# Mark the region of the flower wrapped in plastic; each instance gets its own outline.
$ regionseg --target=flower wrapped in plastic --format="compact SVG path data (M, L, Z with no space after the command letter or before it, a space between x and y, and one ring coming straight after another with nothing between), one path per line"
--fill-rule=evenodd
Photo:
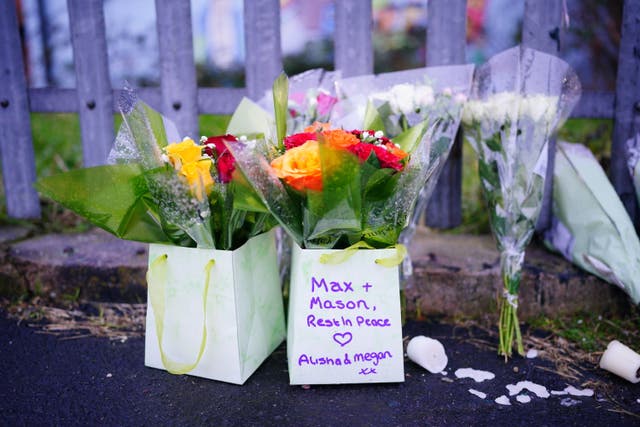
M640 243L632 222L622 202L596 158L586 146L558 141L554 173L553 215L551 228L545 231L545 242L548 247L561 253L565 258L587 271L623 289L635 304L640 303Z
M287 82L281 77L274 87L276 106L276 122L279 126L277 142L251 141L227 144L247 180L251 183L264 204L298 245L303 248L330 248L343 249L360 242L375 248L391 247L397 243L401 231L407 226L418 195L426 183L432 187L448 155L453 137L448 135L455 132L456 120L441 119L421 122L391 139L387 137L382 129L370 128L352 130L334 127L329 124L315 124L301 132L285 137L284 123Z
M112 164L79 170L43 179L37 183L40 191L83 216L96 225L122 238L150 243L147 275L148 297L145 343L145 365L178 374L187 374L242 384L283 339L285 330L281 288L277 269L274 233L267 232L276 224L236 169L236 162L227 146L246 141L241 132L254 129L264 133L271 123L266 116L247 114L251 111L244 108L234 116L229 129L239 133L202 138L198 141L180 137L170 122L137 98L133 91L125 90L120 101L123 121L109 158Z
M300 132L287 134L288 85L284 74L273 85L276 139L226 143L244 177L254 188L261 201L292 239L291 283L289 296L288 347L289 376L291 384L362 382L395 382L404 380L398 266L406 256L406 248L398 242L401 232L409 223L417 197L422 189L432 187L449 153L453 137L446 137L459 118L452 121L445 117L430 123L423 121L392 138L387 137L383 129L372 127L345 128L317 122ZM377 356L376 368L364 378L361 363L365 363L372 355ZM327 323L326 310L331 310L341 321ZM317 363L319 356L331 363Z
M457 65L442 67L431 67L372 75L357 76L336 81L336 91L339 102L334 108L331 119L334 124L347 128L353 128L364 125L368 127L374 125L384 131L387 136L393 137L426 120L429 125L437 120L449 119L454 121L453 129L457 129L456 117L459 119L461 109L468 96L474 65Z
M504 288L501 299L499 327L500 333L499 353L507 357L511 355L515 337L517 351L522 354L523 350L517 314L518 296L525 250L533 234L541 209L547 166L549 140L557 129L567 118L580 97L580 82L568 64L556 57L528 48L516 47L496 55L477 70L472 91L472 99L466 104L463 116L466 137L478 155L480 180L490 212L490 221L501 255L500 259Z
M110 165L84 169L42 179L38 183L39 190L98 226L124 239L155 243L166 243L180 246L228 250L238 248L251 237L269 230L274 224L267 211L258 212L244 209L241 202L251 198L251 188L234 177L235 161L222 141L236 142L237 138L232 135L203 138L197 142L189 138L180 138L173 124L139 99L132 90L124 90L120 102L123 122L109 157Z

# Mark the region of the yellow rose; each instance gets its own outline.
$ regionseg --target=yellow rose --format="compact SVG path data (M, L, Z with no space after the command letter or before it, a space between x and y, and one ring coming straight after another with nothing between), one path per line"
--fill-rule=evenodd
M198 145L190 138L186 138L181 142L168 144L165 149L171 163L176 169L180 169L182 165L200 160L202 156L202 147Z
M288 150L281 156L275 159L271 162L271 166L274 170L277 176L282 179L291 187L299 191L311 190L318 191L322 191L322 175L319 146L317 141L311 140L302 145Z
M202 201L209 193L214 183L210 170L213 162L209 159L205 159L194 162L183 164L181 169L179 171L180 175L185 177L193 193L199 201Z

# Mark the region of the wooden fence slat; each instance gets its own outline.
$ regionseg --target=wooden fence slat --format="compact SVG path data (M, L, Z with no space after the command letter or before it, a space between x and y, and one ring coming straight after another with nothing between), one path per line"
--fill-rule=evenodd
M193 48L193 42L191 18L191 9L189 0L156 0L158 43L160 53L162 113L175 123L181 135L191 137L197 140L199 138L197 102L197 86Z
M78 113L76 89L50 88L32 88L28 90L31 111L38 113ZM197 88L197 103L199 112L203 114L231 114L247 91L243 88ZM139 98L158 111L162 110L161 89L145 87L143 88L135 88ZM113 106L113 113L119 113L119 108L117 104L121 90L115 88L112 92Z
M522 34L522 45L531 48L558 56L562 35L562 27L561 23L563 14L562 7L562 0L526 0ZM548 229L551 225L553 189L553 173L555 165L556 139L552 138L549 142L547 168L542 206L539 218L535 228L539 232Z
M27 94L27 86L15 1L1 1L0 6L0 76L0 145L0 153L3 179L8 215L14 218L37 218L41 215L38 196L33 186L36 178L35 163Z
M570 118L595 118L614 119L614 113L615 95L614 91L600 92L590 91L592 92L583 92L578 103L572 112Z
M631 138L637 137L640 132L640 3L636 0L625 0L624 4L618 62L615 105L615 118L611 154L611 181L638 229L640 225L640 214L632 180L627 167L627 160L628 154L625 142Z
M342 77L349 77L373 73L373 54L372 35L373 31L372 0L335 0L335 24L334 47L335 69L342 71Z
M428 21L427 25L426 56L427 66L449 65L462 64L466 62L466 0L429 0L427 9ZM462 176L462 132L458 132L448 160L443 169L433 193L427 206L426 220L428 226L440 228L450 228L459 225L462 219L461 208Z
M244 0L245 69L246 73L246 85L248 96L254 100L262 97L266 91L272 87L273 82L283 69L282 62L280 19L280 2L276 0Z
M77 93L77 100L79 111L83 151L83 165L89 167L104 164L114 140L112 106L113 102L108 64L103 4L103 0L67 0L74 59Z
M242 88L198 88L198 107L201 114L229 114L233 113L243 97L247 95L246 89Z
M51 88L30 88L28 92L31 111L38 113L74 113L78 112L76 93L75 89ZM245 88L214 88L200 87L198 91L198 110L200 114L231 114L235 109L241 98L247 94ZM614 119L614 104L615 92L584 92L578 104L571 114L571 118L595 118ZM146 87L135 89L141 99L157 110L161 110L161 96L159 88ZM114 102L114 112L119 113L117 102L121 90L112 90Z

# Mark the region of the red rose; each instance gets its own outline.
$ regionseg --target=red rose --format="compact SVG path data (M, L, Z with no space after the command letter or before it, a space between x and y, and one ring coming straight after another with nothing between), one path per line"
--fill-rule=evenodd
M209 156L216 159L216 163L219 174L220 180L223 183L227 183L232 180L232 175L235 169L235 160L223 141L237 141L237 138L232 135L228 134L226 135L209 137L204 144L204 152Z
M403 169L403 166L398 157L393 154L383 147L374 145L373 148L379 161L382 168L391 168L399 171Z
M370 144L360 142L360 143L355 144L348 147L349 151L353 153L358 156L361 161L366 161L370 155L371 151L372 151L374 146Z
M362 161L366 161L373 150L380 164L380 168L391 168L398 171L402 170L403 166L400 159L382 147L366 143L359 143L349 147L348 150L357 155Z
M288 136L284 138L284 144L286 150L303 145L306 142L310 140L317 140L317 137L315 133L308 133L302 132L304 133L299 133Z

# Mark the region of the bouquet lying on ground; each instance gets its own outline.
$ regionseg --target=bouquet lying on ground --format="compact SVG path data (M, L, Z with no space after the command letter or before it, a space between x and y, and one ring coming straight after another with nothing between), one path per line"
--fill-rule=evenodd
M500 304L499 330L500 334L499 353L507 357L511 355L514 337L518 353L524 353L517 316L518 294L525 249L533 234L541 208L547 165L549 139L569 115L580 96L580 86L577 76L565 62L556 57L531 49L515 47L493 57L477 71L472 92L473 100L466 104L463 116L465 135L478 155L480 179L489 208L491 225L501 254L500 259L504 288Z
M120 101L123 122L108 160L114 164L77 170L39 180L37 184L39 191L87 219L94 224L121 238L152 243L166 243L180 246L228 250L238 248L251 237L268 230L275 224L267 211L257 212L244 209L242 201L255 198L249 186L242 182L235 170L235 161L225 144L236 144L240 140L231 134L201 139L198 143L189 138L180 139L171 123L136 97L133 91L125 90Z
M584 145L559 142L556 157L554 172L553 216L551 228L545 232L545 242L550 248L558 251L568 260L608 282L617 285L627 293L635 304L640 303L640 243L632 222L624 206L604 171L591 151Z
M261 201L298 245L303 248L329 248L342 249L355 245L362 247L385 248L395 245L401 232L407 225L418 194L427 182L435 180L449 152L451 141L443 136L443 127L449 122L436 120L431 126L424 120L392 139L388 138L381 129L372 128L356 129L342 129L318 123L301 132L286 136L287 90L286 77L281 76L274 85L274 94L277 134L277 141L259 140L227 144L246 180L251 183Z

